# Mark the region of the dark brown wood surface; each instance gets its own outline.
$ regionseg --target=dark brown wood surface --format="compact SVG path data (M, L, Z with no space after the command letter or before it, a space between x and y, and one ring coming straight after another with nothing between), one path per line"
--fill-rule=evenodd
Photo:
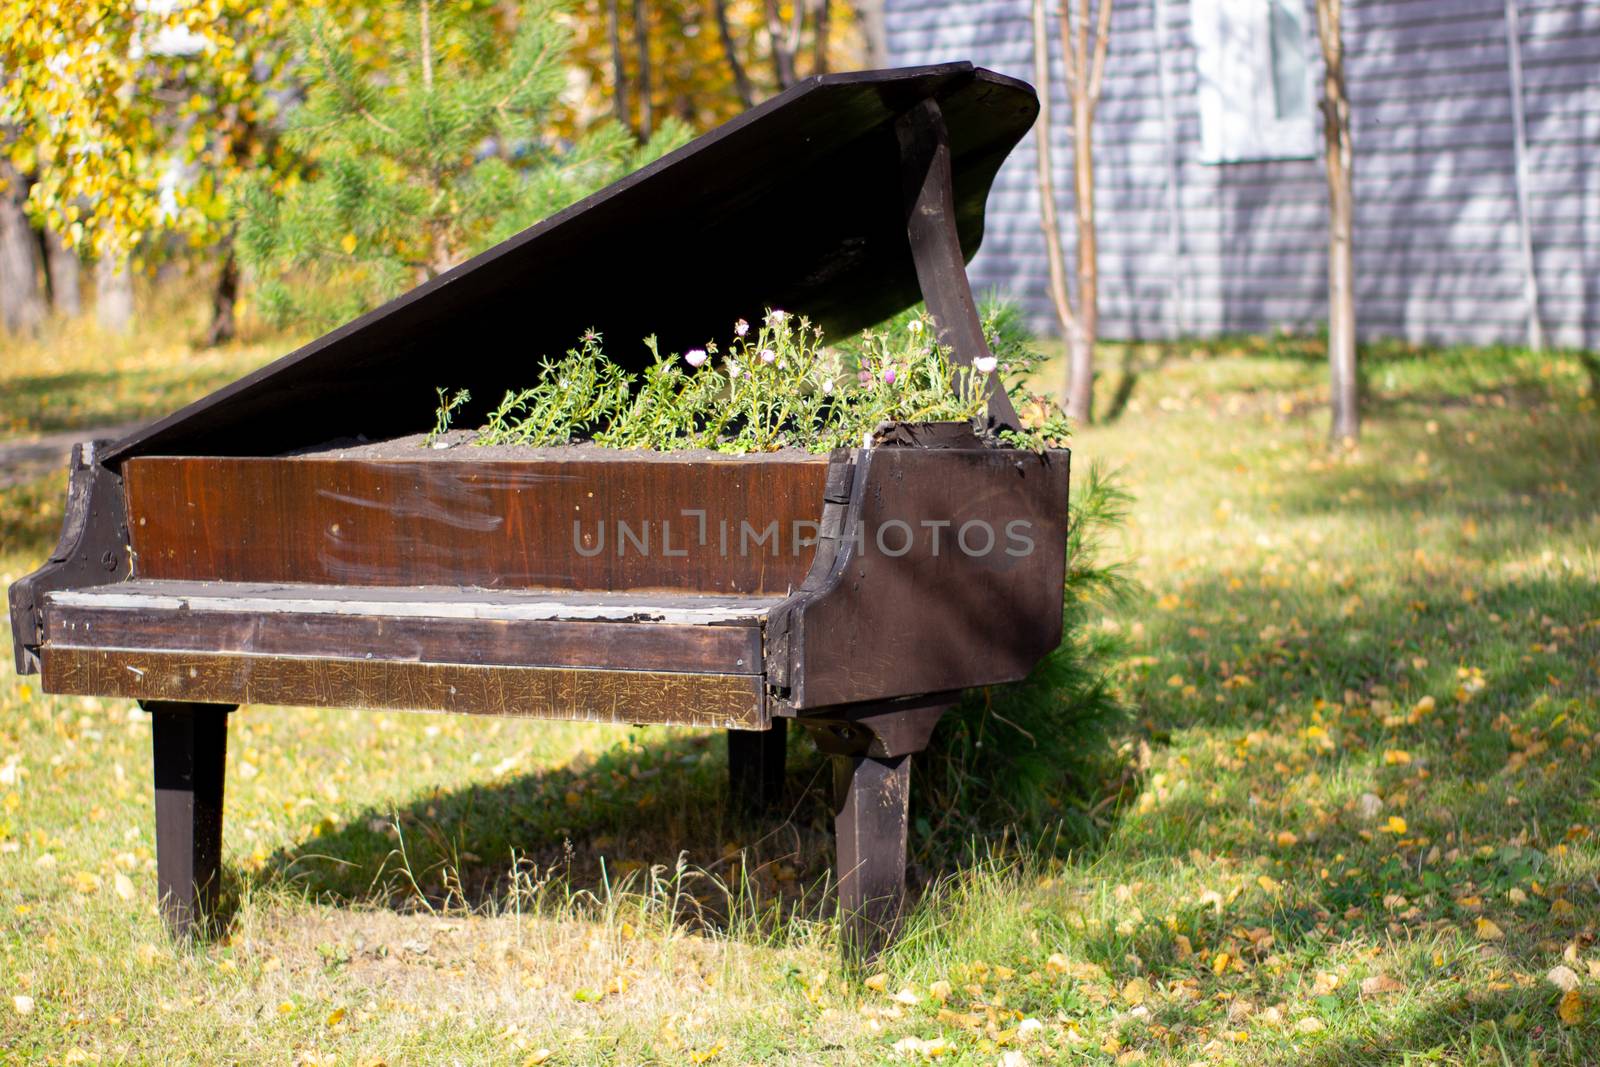
M221 881L222 830L227 726L231 707L153 701L144 705L152 717L152 744L156 825L158 902L169 931L178 938L217 932Z
M428 462L154 457L132 460L124 466L135 574L142 578L367 585L455 585L612 590L683 590L699 593L784 595L803 581L815 549L804 544L820 516L827 461L766 461L759 457L732 457L716 462Z
M970 367L976 359L991 356L967 276L958 225L955 183L947 121L938 103L930 99L920 102L897 121L896 130L901 153L908 237L921 293L934 320L940 342L951 349L954 362ZM988 408L990 426L1016 429L1021 425L1010 399L996 375L989 376Z
M61 534L56 545L43 565L13 583L8 592L15 664L19 674L30 674L38 671L38 650L44 635L42 604L52 590L90 587L118 582L129 576L131 559L121 476L96 462L96 451L107 443L102 441L74 445L68 469L68 489Z
M588 667L703 674L754 674L761 670L761 632L758 626L661 624L554 620L532 621L281 612L166 611L51 605L47 613L47 640L57 645L301 657L378 655L385 659L485 665Z
M1068 491L1068 453L991 449L963 451L881 447L856 452L850 468L849 504L839 505L832 487L816 564L800 591L773 611L768 620L768 673L790 712L1019 680L1060 642ZM980 552L988 530L995 540L987 552ZM963 548L962 530L972 524Z
M46 691L59 694L112 696L151 700L443 711L629 724L674 724L718 728L764 728L767 722L760 676L713 675L627 670L601 670L368 660L357 658L317 658L93 648L48 644L42 649L42 684Z

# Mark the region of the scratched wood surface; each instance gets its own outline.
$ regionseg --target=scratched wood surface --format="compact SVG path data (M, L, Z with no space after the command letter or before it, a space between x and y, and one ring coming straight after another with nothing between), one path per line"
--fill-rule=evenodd
M708 675L642 670L602 670L204 653L80 647L47 643L42 650L42 684L46 691L59 694L112 696L149 700L441 711L630 724L676 724L702 727L760 729L767 725L761 677L749 675Z
M52 601L47 605L47 643L129 649L315 657L329 654L364 658L379 650L384 659L487 665L555 666L721 674L753 674L761 670L761 630L755 625L695 625L551 620L453 619L402 616L325 614L293 612L155 611L144 609L85 607Z
M813 553L814 523L820 518L827 460L765 462L758 456L695 464L592 462L514 462L460 463L253 458L156 457L130 460L124 467L135 575L140 578L373 585L458 585L596 590L681 590L699 593L784 595L802 582Z
M948 450L881 448L856 453L847 505L832 504L817 564L801 590L768 616L769 676L787 691L786 710L803 711L833 705L1002 683L1021 679L1061 641L1068 490L1068 452L1042 454L1002 449Z

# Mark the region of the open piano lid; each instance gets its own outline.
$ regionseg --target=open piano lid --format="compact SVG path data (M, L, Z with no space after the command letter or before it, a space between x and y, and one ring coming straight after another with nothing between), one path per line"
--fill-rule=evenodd
M109 447L99 458L111 468L137 455L273 455L359 435L375 440L419 432L431 425L438 386L471 389L473 402L457 421L473 426L508 388L532 385L540 357L560 355L591 327L601 332L611 359L636 370L649 360L640 338L655 332L665 353L727 338L737 317L756 319L767 306L807 314L835 339L871 325L922 299L907 237L895 118L927 99L937 100L949 132L960 247L969 260L981 243L986 196L1000 164L1033 123L1039 105L1031 86L966 63L815 76L683 147L375 310Z

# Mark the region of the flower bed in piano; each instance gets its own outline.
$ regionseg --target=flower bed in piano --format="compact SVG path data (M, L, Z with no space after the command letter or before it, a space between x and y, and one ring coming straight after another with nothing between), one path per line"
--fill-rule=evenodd
M508 391L474 434L463 435L450 427L472 398L466 390L440 389L434 430L417 443L444 449L454 445L543 447L584 441L605 449L704 450L735 454L775 452L787 448L817 453L859 444L889 425L966 424L981 427L990 389L1008 387L1021 394L1020 382L1039 360L1015 326L1015 314L999 308L987 315L984 328L997 355L983 354L971 366L961 365L935 337L934 324L924 315L911 315L838 346L825 346L821 329L802 316L770 309L755 326L743 319L734 324L730 340L663 356L653 336L643 340L654 361L636 378L606 356L601 336L591 331L560 359L542 361L536 385ZM1004 429L988 443L1041 450L1065 439L1067 427L1047 402L1019 395L1020 406L1031 412L1030 425L1020 430Z

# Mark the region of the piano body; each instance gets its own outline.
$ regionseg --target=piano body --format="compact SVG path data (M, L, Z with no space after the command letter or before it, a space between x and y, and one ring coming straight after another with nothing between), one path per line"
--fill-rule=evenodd
M802 725L835 763L840 908L847 951L870 958L894 932L903 897L910 760L962 689L1019 680L1060 641L1069 457L997 447L963 426L890 426L872 442L824 456L651 453L576 447L487 459L470 447L373 456L350 441L391 441L429 426L438 385L465 386L484 404L530 381L540 355L561 352L589 327L617 354L650 332L678 352L772 306L806 314L837 339L923 299L960 362L988 354L963 266L981 240L985 199L998 166L1031 125L1038 105L1028 85L962 64L816 77L406 295L121 441L82 444L73 455L63 536L48 561L9 590L17 664L48 692L134 698L152 712L159 890L168 925L180 936L204 930L217 901L227 714L241 703L422 710L726 729L734 803L759 810L781 782L786 719ZM990 428L1017 423L1007 397L992 391Z

